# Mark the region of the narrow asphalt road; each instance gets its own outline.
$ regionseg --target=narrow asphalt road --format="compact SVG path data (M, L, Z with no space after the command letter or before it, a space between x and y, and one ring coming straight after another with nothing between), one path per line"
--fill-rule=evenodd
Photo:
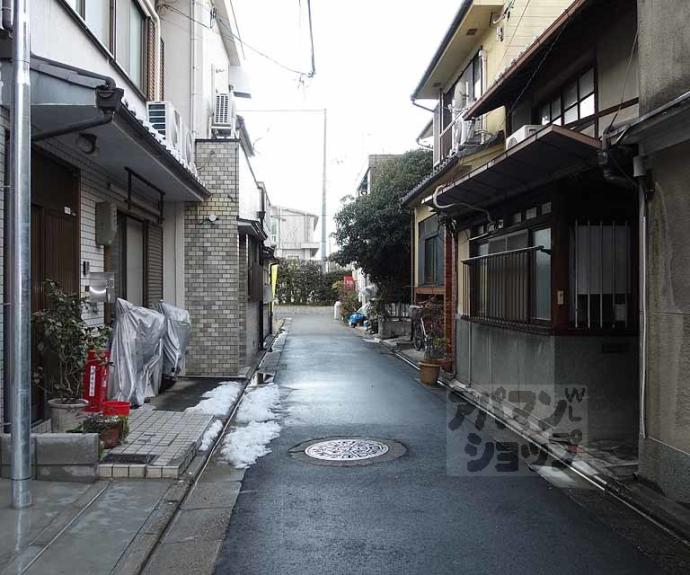
M325 314L311 313L294 316L277 381L281 387L286 416L282 433L270 446L273 451L248 470L216 566L217 574L328 574L471 574L598 573L607 574L660 573L660 569L635 547L561 490L532 472L478 475L462 472L469 456L448 425L455 408L443 390L423 387L417 380L417 372L376 344L369 343ZM408 450L400 459L356 467L315 466L290 456L289 449L304 441L335 436L373 437L400 441ZM485 441L492 441L487 428L476 432Z

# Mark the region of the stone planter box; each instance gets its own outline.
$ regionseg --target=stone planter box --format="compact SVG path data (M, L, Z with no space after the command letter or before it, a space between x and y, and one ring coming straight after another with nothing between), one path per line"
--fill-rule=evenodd
M406 319L390 319L386 320L378 320L378 332L377 334L380 338L385 339L404 336L409 336L411 327L411 322Z
M57 433L53 434L31 434L32 460L32 478L39 480L63 481L72 482L94 482L97 478L97 467L99 455L99 439L98 434ZM9 434L0 434L0 476L4 478L10 478L11 452L11 439Z

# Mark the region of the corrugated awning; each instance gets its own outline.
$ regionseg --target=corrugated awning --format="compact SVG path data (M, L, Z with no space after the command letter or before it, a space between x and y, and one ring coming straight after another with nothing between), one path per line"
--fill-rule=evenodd
M597 165L597 153L600 147L599 141L583 134L559 126L549 125L537 133L509 149L492 160L459 179L447 185L438 192L437 200L440 205L449 207L456 201L480 207L485 207L511 198L531 189L576 173L590 169ZM471 211L471 208L458 206L460 212Z

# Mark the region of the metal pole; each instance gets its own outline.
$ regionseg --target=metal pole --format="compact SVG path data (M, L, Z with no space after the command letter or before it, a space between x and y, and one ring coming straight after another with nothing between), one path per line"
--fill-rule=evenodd
M11 440L12 448L11 471L11 494L13 508L23 508L31 505L31 448L30 444L31 404L31 360L30 337L31 290L31 109L30 60L30 31L29 2L25 0L14 0L13 45L13 79L11 111L10 191L8 205L7 235L8 251L7 300L9 304L7 350L8 374L11 387Z
M327 163L327 109L323 108L323 154L322 177L322 194L321 217L321 257L323 270L326 271L327 263L327 235L326 208L327 200L326 196L327 192L327 173L326 169Z

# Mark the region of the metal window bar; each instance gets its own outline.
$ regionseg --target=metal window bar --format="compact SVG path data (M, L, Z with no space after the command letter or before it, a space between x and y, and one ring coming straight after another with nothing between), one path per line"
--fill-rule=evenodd
M509 324L529 324L534 322L533 314L536 282L534 260L537 251L545 251L543 245L479 256L463 260L464 268L465 301L464 311L469 317Z
M607 328L628 327L630 314L629 303L632 297L630 234L629 222L625 221L621 226L619 222L602 220L596 221L588 220L585 224L575 219L574 226L571 271L572 275L573 307L574 324L576 328Z

